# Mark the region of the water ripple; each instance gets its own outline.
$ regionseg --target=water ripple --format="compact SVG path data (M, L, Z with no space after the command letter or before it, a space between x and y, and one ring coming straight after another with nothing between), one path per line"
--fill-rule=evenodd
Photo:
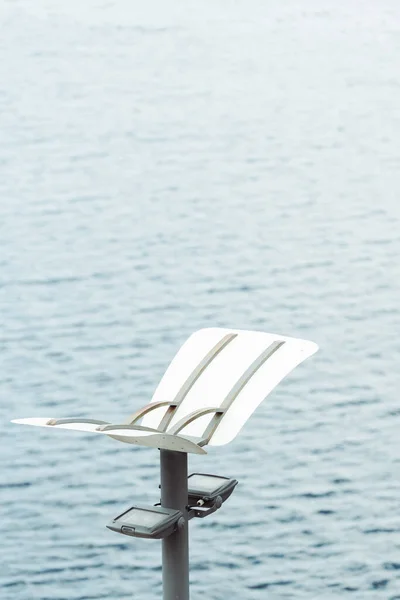
M292 375L263 404L232 445L191 459L191 471L208 471L235 476L241 484L223 510L202 522L191 522L191 580L194 597L240 599L308 599L400 600L399 444L400 265L398 147L400 134L398 70L400 47L394 24L400 19L397 3L371 3L361 11L353 3L271 2L187 4L152 2L134 7L126 2L88 0L84 3L21 0L5 3L0 16L0 357L2 492L0 597L5 600L88 600L133 598L157 599L161 596L160 544L126 538L108 531L104 525L132 502L159 502L158 458L152 451L86 435L19 429L8 420L25 416L92 416L116 422L147 402L180 343L195 329L212 325L254 328L314 339L322 351Z

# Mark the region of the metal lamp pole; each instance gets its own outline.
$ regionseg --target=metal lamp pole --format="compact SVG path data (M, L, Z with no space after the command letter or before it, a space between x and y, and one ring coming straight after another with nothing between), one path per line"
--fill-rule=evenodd
M185 523L183 527L179 528L172 534L162 540L162 567L163 589L163 600L189 600L189 555L187 510L188 498L188 462L186 453L167 450L160 450L161 492L161 506L180 510L184 516Z
M93 419L71 418L37 418L15 419L16 423L47 427L72 429L106 435L123 442L160 449L161 491L161 504L152 506L134 506L112 520L107 526L114 531L140 538L162 539L163 600L189 600L189 567L188 522L192 517L203 518L216 511L231 494L237 483L235 479L200 473L191 474L188 481L188 453L205 454L204 445L225 445L235 437L256 407L291 370L317 351L318 346L310 341L267 333L210 327L196 332L184 343L162 379L162 394L170 400L159 399L161 393L158 387L151 402L138 410L120 425ZM225 384L218 385L211 406L204 405L203 398L191 392L199 379L206 382L208 390L221 381ZM147 417L153 410L165 408L161 419ZM200 418L210 414L210 419L204 430L204 421ZM191 424L191 436L185 436L185 428ZM233 420L233 431L229 432L229 423ZM214 367L207 371L212 362ZM251 379L257 374L257 381ZM202 377L206 370L209 375ZM225 419L230 412L230 420ZM199 361L195 367L196 356ZM227 394L221 393L226 388Z

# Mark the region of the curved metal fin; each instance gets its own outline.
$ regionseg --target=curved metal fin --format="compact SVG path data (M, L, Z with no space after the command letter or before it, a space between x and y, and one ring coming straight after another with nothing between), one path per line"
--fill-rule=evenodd
M194 411L176 423L168 432L168 433L172 435L176 435L187 426L194 421L199 418L207 414L213 413L220 414L221 418L224 412L224 409L219 407L209 407L207 408L202 408Z
M106 432L110 430L132 430L132 432L139 431L145 431L153 433L161 433L157 429L146 427L138 425L126 424L110 424L106 424L98 427L96 431Z
M47 421L46 425L53 426L68 424L79 423L83 423L103 425L107 425L109 423L108 422L101 420L90 419L78 418L61 418L59 419L53 418L48 421Z

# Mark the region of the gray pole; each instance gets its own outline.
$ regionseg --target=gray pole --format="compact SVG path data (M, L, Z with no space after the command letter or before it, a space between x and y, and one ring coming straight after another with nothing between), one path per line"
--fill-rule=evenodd
M167 508L179 509L185 515L185 526L162 540L162 563L163 585L163 600L189 600L189 559L188 536L188 522L186 518L186 508L188 501L188 479L187 454L168 450L160 450L161 484L161 505Z

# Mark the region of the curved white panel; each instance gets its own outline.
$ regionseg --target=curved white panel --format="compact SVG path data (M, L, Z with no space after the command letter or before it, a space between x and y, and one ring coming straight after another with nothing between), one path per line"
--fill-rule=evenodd
M99 424L87 423L68 423L57 425L49 425L47 424L49 420L53 419L53 416L48 418L28 418L18 419L12 420L13 423L29 425L36 426L47 427L53 429L67 429L86 432L99 433L99 432L95 430L99 427Z
M317 351L318 346L310 341L263 332L217 328L206 328L198 331L191 335L176 354L155 391L152 402L170 402L169 406L162 406L147 413L147 406L142 409L145 414L140 425L154 429L159 429L157 433L121 427L104 431L98 430L103 421L91 422L65 419L41 418L15 419L13 423L97 433L128 443L191 453L204 454L203 448L196 443L202 440L202 445L224 445L234 439L256 408L284 377L298 365ZM177 435L168 434L178 423ZM215 410L205 414L203 410L210 408ZM182 420L191 421L182 428Z
M168 400L172 403L178 399L178 405L167 426L166 431L179 421L198 409L210 407L221 407L228 401L225 414L219 419L217 427L209 442L210 445L223 445L233 440L247 420L262 401L291 370L317 351L318 346L310 341L263 332L217 328L200 330L189 337L172 361L155 392L152 401ZM181 430L181 434L202 438L208 424L216 422L213 414L208 414L197 419ZM143 426L158 428L166 411L164 407L146 415L142 422ZM215 347L228 336L232 337L214 356L200 373L196 372L196 368ZM186 385L186 393L182 396L182 390ZM193 384L187 386L189 379Z

